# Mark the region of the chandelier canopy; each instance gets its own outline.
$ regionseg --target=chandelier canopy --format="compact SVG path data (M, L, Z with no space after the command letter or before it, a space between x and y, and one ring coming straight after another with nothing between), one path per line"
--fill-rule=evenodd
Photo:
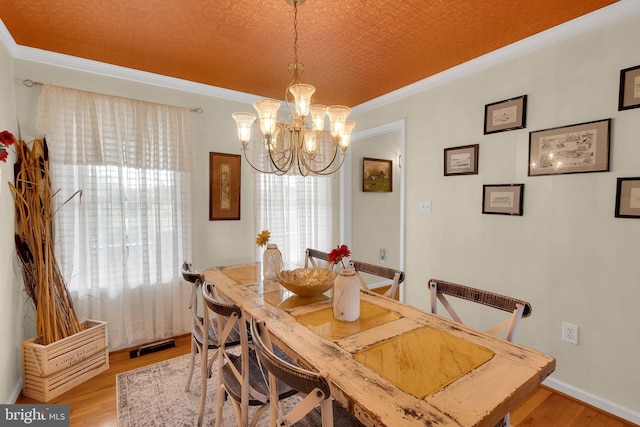
M284 100L289 110L289 121L280 122L277 117L281 102L275 99L264 99L252 103L258 115L244 112L231 114L236 122L240 141L245 158L251 167L260 172L281 175L291 172L306 176L310 174L319 175L327 175L337 172L344 162L346 151L349 145L351 132L355 125L355 121L347 120L351 108L340 105L328 106L310 103L316 87L301 82L300 77L305 66L298 62L297 47L298 34L297 29L297 6L303 4L306 0L284 0L294 8L294 62L288 66L293 76L285 91ZM258 117L262 137L258 141L252 140L252 126ZM325 117L329 118L329 131L325 131ZM253 150L253 162L247 153L251 145Z

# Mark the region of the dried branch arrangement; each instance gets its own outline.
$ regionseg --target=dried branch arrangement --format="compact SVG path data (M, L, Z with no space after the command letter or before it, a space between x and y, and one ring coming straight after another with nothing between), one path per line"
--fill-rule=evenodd
M77 319L69 292L58 266L54 251L53 220L53 199L55 195L51 188L47 147L45 140L34 140L30 149L20 138L16 138L15 148L16 152L16 163L14 167L15 185L8 183L15 203L15 240L17 252L23 267L24 288L36 307L36 321L37 343L46 345L81 331L81 326Z

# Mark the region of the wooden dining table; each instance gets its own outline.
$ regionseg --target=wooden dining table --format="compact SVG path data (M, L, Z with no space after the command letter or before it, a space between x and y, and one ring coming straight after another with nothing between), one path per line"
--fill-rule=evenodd
M211 268L204 271L205 278L214 285L221 297L240 306L248 316L265 321L274 342L299 365L328 374L331 384L332 397L368 426L494 426L555 369L555 359L539 352L420 309L363 289L361 293L359 319L353 322L338 321L333 316L330 296L301 297L291 293L276 281L263 281L259 262Z

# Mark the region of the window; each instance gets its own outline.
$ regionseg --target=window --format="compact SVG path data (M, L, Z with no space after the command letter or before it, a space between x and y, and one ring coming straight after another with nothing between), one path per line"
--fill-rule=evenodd
M304 262L304 253L306 248L313 248L328 251L335 245L331 242L332 236L332 217L333 213L332 184L332 178L323 176L308 176L286 175L280 176L256 173L256 233L267 228L271 233L270 243L276 243L283 254L283 263L302 266ZM257 256L260 257L262 251L258 247Z
M38 133L45 135L49 149L53 189L60 188L59 200L64 200L76 190L82 190L82 197L60 207L55 215L56 248L61 269L71 292L78 317L108 321L110 347L114 349L185 333L190 328L190 317L187 309L190 289L182 283L179 266L191 257L191 144L189 110L45 85L38 107Z

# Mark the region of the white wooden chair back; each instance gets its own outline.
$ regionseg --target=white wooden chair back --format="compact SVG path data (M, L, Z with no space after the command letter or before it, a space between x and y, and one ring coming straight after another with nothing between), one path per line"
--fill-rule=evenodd
M504 311L511 314L506 318L486 331L492 334L497 335L506 330L505 340L513 342L521 319L529 316L532 310L531 305L527 302L503 295L442 280L432 279L428 282L430 293L430 298L431 312L437 315L438 305L438 300L449 314L455 322L464 323L447 298L447 296L467 300L472 302Z
M400 284L404 283L405 277L404 272L397 270L355 260L350 261L350 265L354 267L359 278L363 288L370 289L359 273L365 273L387 279L391 281L391 285L389 289L382 294L385 296L394 299L396 299Z

